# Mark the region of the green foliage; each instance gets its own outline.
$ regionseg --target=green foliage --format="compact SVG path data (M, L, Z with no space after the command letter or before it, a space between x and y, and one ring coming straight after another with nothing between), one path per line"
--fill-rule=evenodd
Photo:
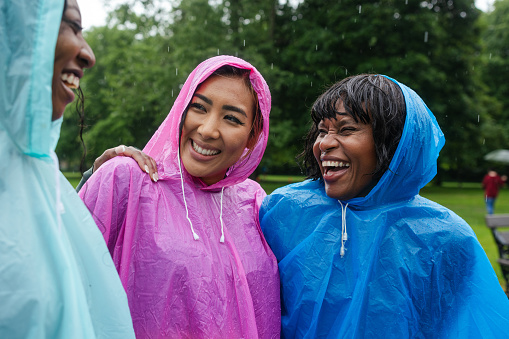
M86 98L87 129L85 139L89 152L88 165L106 149L122 143L142 148L166 116L188 74L204 59L219 54L236 55L253 63L266 78L272 93L271 127L268 147L261 165L274 173L300 173L294 159L303 146L303 138L309 127L309 110L315 99L331 84L349 75L368 72L387 74L408 85L421 95L436 116L446 136L446 145L440 156L440 168L458 179L481 176L485 169L483 155L492 149L507 147L509 120L506 113L509 102L507 78L509 72L506 25L509 19L509 0L498 0L493 13L481 14L474 6L474 0L399 1L395 0L341 0L330 2L319 0L302 0L297 4L272 0L188 0L184 1L142 0L127 0L110 14L109 26L92 29L86 37L97 58L96 66L87 71L82 83ZM67 112L57 153L75 170L81 156L76 120Z

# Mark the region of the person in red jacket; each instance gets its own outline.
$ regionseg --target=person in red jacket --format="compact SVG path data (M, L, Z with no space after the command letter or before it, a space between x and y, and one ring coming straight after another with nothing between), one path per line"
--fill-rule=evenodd
M498 195L500 188L504 185L505 181L502 177L501 178L498 174L494 169L490 169L484 177L482 182L482 186L485 192L485 199L487 211L488 214L493 214L495 201Z

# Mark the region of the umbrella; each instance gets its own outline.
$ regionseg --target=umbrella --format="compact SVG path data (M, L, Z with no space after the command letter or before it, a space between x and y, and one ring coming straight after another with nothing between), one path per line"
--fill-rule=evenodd
M498 149L500 150L495 150L490 152L484 156L484 159L490 161L505 163L509 164L509 150L503 149Z

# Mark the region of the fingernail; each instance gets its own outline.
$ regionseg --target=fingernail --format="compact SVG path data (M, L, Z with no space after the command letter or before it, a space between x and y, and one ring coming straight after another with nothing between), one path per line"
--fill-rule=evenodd
M145 168L145 172L148 174L150 174L149 171L149 169L147 165L145 165L144 168Z
M152 177L154 182L157 182L158 181L157 174L158 173L153 173Z
M159 177L157 172L155 172L156 180L157 182L159 179Z

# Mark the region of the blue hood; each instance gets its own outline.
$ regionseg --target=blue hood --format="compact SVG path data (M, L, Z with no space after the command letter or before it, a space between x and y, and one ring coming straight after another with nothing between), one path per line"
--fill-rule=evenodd
M418 191L436 175L438 153L444 144L444 137L434 117L419 96L405 85L396 82L402 89L406 101L407 116L401 140L388 170L367 196L341 202L326 196L322 180L306 181L277 189L264 199L260 212L261 228L278 261L281 282L282 338L506 338L509 325L509 302L502 289L487 257L469 225L452 211L420 196Z
M444 136L434 116L421 98L409 87L391 78L387 77L399 85L404 95L406 108L406 117L404 129L398 146L389 167L377 184L367 196L346 201L350 208L376 208L382 205L411 199L427 184L433 179L437 172L437 160L440 152L445 142Z
M54 149L59 135L61 119L52 122L51 89L55 48L64 6L64 0L1 0L0 5L0 155L0 285L0 338L135 338L126 296L101 234L88 211L69 183L58 169L58 161Z

